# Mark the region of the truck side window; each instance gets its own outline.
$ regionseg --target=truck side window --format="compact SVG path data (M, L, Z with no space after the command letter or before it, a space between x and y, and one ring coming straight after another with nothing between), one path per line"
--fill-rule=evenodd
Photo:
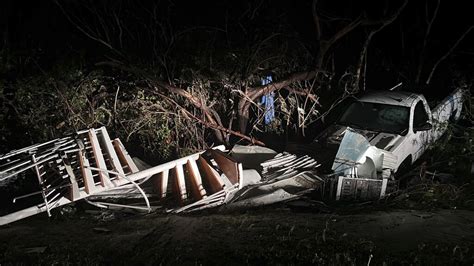
M428 116L424 107L423 102L419 101L415 107L414 114L414 119L413 124L416 128L416 126L420 126L427 122L428 122Z

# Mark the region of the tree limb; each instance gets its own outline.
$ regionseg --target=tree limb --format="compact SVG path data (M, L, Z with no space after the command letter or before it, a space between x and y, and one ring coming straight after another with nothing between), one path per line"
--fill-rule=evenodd
M437 61L433 67L427 80L426 81L426 85L430 85L429 84L431 81L433 75L437 68L439 64L447 58L454 50L459 44L467 35L474 27L474 26L470 26L460 37L448 51Z
M238 106L239 122L240 132L246 132L247 124L249 116L249 112L250 104L256 100L260 97L264 95L280 89L284 88L297 81L309 80L315 78L316 74L324 71L318 70L312 70L314 71L300 72L294 73L282 80L277 82L273 82L269 84L261 86L253 87L244 87L244 95L239 101Z
M168 97L160 93L156 93L159 95L169 101L174 105L176 106L188 116L194 119L205 126L217 130L224 132L228 134L231 134L246 140L252 143L253 144L261 145L262 146L266 146L264 143L252 137L247 136L241 133L224 127L215 123L210 123L203 120L197 117L180 105L175 101Z
M419 56L417 73L416 76L415 80L415 84L419 83L421 77L421 73L423 68L425 51L428 41L428 37L431 31L432 26L437 16L439 10L440 4L440 0L438 0L437 3L436 7L433 14L431 18L429 20L428 9L428 5L429 1L426 2L425 10L427 23L427 27L423 41L423 45L420 52Z
M161 81L156 80L150 77L144 72L132 67L128 67L122 64L107 61L95 64L98 66L109 66L120 69L127 72L137 75L143 78L148 82L150 87L155 89L155 93L157 88L161 88L171 93L176 94L183 97L188 101L196 108L201 110L206 118L210 124L214 124L218 126L223 127L218 116L214 117L212 112L210 110L200 99L188 91L182 88L176 87ZM215 130L215 134L217 139L222 142L224 141L224 137L221 131ZM214 115L216 115L215 111Z
M273 82L269 84L261 86L247 88L247 94L252 101L256 100L257 98L283 88L297 81L309 80L314 78L319 71L313 70L315 71L311 71L294 73L282 80L277 82Z
M316 37L319 42L321 38L321 29L320 25L319 16L317 13L317 4L318 0L313 0L312 7L313 20L315 24L316 30Z
M58 0L55 0L56 5L60 8L62 12L70 23L72 24L81 32L86 36L91 39L103 45L109 49L113 52L122 57L124 57L123 53L122 53L113 47L110 43L105 41L101 38L93 35L95 34L89 32L82 27L71 18L71 16L70 16L59 2ZM97 14L95 15L99 18L101 17ZM105 32L107 32L106 29Z
M319 50L316 61L316 66L318 69L322 68L325 56L330 47L340 39L356 28L356 27L360 25L362 21L361 17L358 17L358 18L354 20L341 29L333 35L333 36L326 40L320 40L319 45ZM317 20L318 22L319 24L319 20Z
M359 17L352 21L333 35L331 38L326 41L325 40L326 46L329 48L331 46L340 39L346 35L353 30L363 22L361 15Z
M367 37L362 50L360 54L358 66L357 65L355 77L354 87L359 86L360 77L361 73L362 66L367 53L368 47L374 35L379 32L387 26L394 22L398 17L401 13L407 4L409 0L405 0L403 4L389 17L384 20L381 21L381 25L375 29L371 30L371 31Z

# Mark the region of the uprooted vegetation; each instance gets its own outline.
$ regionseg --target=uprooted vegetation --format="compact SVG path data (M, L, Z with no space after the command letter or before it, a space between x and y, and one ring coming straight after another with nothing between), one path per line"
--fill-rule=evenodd
M10 78L1 88L2 96L2 137L11 148L39 142L84 128L106 126L119 137L139 150L141 155L148 154L150 159L165 160L210 146L214 143L234 143L240 140L257 143L264 133L274 132L283 139L294 132L311 135L310 128L331 106L333 102L367 88L367 55L370 43L389 26L399 19L408 2L385 7L376 15L369 16L360 10L354 10L350 21L340 18L335 25L331 25L332 18L321 10L332 7L315 1L311 7L316 38L315 42L298 38L299 32L293 30L291 23L274 14L280 9L268 9L253 3L243 14L246 24L230 14L225 28L207 26L195 27L174 20L161 3L144 6L130 6L127 13L119 4L95 5L89 2L71 3L57 1L55 7L70 27L88 44L96 48L96 53L71 54L59 61L42 65L42 54L37 52L17 55L10 49L2 49L2 71ZM275 92L275 119L268 126L263 122L266 109L259 103L261 96ZM399 68L402 77L411 80L411 67L423 73L432 67L414 63ZM346 40L366 40L361 47L343 45ZM388 59L373 63L389 69L397 67ZM358 55L341 61L336 54L343 51ZM262 79L270 75L274 82L261 86ZM23 134L23 138L17 139L17 134ZM40 75L32 75L39 70Z

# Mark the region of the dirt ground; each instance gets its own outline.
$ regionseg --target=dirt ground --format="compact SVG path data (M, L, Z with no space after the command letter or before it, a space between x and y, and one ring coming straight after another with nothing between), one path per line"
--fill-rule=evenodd
M141 265L172 264L201 265L282 264L379 265L472 265L474 261L474 210L439 209L431 212L405 209L378 210L369 207L356 213L336 209L329 212L293 205L279 205L264 208L230 213L208 212L197 215L137 214L91 210L86 211L76 206L74 214L57 214L50 218L39 215L0 228L0 264L79 264L83 265L110 264L137 264Z

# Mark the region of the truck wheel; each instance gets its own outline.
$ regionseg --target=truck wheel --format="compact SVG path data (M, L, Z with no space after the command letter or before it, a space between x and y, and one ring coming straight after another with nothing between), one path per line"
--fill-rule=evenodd
M412 159L411 155L406 158L405 159L400 165L395 174L395 177L400 177L404 174L407 173L410 168L412 164Z
M410 177L406 175L410 169L412 164L412 158L410 154L403 162L402 162L397 170L398 171L394 174L395 180L399 180L399 184L401 188L407 187L406 186L407 184L410 179Z

